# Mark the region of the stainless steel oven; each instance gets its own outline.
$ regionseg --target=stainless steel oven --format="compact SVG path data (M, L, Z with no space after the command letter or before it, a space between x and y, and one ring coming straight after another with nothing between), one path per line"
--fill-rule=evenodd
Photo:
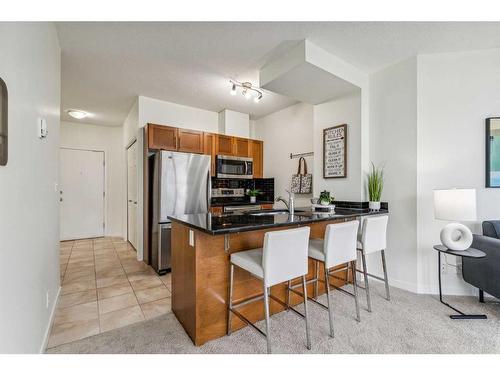
M217 155L217 164L216 169L218 178L253 179L253 159L246 157L239 157L231 156Z

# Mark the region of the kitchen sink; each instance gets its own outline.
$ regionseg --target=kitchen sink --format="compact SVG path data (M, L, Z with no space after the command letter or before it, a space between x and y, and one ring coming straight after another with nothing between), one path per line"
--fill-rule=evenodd
M273 210L251 211L246 213L247 215L256 216L263 216L282 215L289 215L289 211L285 209L276 209L278 210ZM305 212L306 211L299 210L295 210L294 213L297 214Z

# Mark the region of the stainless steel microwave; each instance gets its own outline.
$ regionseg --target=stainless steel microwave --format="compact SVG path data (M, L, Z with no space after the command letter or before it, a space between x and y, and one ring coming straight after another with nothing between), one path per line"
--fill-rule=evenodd
M217 155L217 162L216 169L218 178L253 179L253 159L246 157L237 157L233 156Z

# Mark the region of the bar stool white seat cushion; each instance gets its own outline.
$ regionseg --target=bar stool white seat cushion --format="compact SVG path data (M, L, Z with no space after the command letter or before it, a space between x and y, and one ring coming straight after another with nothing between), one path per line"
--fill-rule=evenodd
M310 239L309 241L309 245L308 256L311 258L324 262L325 260L324 245L324 241L320 239Z
M356 250L357 238L357 234L360 221L354 220L346 222L327 225L325 232L324 240L313 239L309 240L309 248L308 255L312 258L324 262L326 267L329 268L355 260L357 256Z
M364 218L363 225L361 234L361 238L357 245L359 249L363 249L366 254L380 251L386 249L386 235L388 220L388 215L378 215L376 216L371 216Z
M264 275L264 271L262 265L263 249L261 248L243 251L231 254L230 262L235 265L246 270L259 278L263 279Z

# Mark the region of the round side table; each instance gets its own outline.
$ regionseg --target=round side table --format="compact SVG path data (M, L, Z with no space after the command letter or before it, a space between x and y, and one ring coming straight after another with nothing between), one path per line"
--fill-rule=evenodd
M439 288L439 294L440 302L453 310L459 314L450 315L450 319L487 319L487 316L483 314L466 314L457 309L444 301L442 297L441 270L441 253L455 256L465 258L463 257L472 258L482 258L487 255L482 251L474 248L470 248L462 251L451 250L446 247L442 245L436 245L432 247L438 252L438 266Z

